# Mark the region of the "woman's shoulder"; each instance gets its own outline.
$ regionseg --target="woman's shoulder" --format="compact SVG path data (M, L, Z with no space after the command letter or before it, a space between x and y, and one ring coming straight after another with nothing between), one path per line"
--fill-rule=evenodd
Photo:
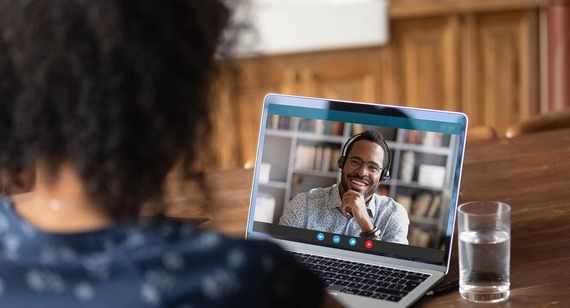
M164 297L175 301L179 296L182 301L190 294L197 300L223 305L227 301L234 303L255 303L259 306L272 306L276 300L283 301L294 300L297 292L305 292L300 286L315 293L303 300L316 302L320 301L320 293L323 289L320 279L296 262L293 256L271 241L263 240L249 240L235 238L212 231L185 225L176 225L169 227L161 226L162 230L152 232L161 236L152 239L152 243L131 251L143 269L143 277L150 276L144 273L152 273L160 281L177 281L176 288L161 290ZM141 256L151 257L145 259Z
M213 231L186 224L168 222L150 227L143 227L132 232L127 231L124 246L130 256L139 263L148 264L154 264L154 266L169 266L168 260L177 262L182 270L182 264L186 272L193 272L193 267L197 266L203 270L209 268L247 270L257 268L261 265L269 265L282 262L291 263L291 256L275 243L263 240L248 240L236 238ZM179 266L172 267L167 270L176 270ZM271 271L271 267L266 267L263 271Z

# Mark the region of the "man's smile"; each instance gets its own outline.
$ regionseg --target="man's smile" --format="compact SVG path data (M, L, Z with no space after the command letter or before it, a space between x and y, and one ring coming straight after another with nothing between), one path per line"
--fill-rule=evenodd
M350 182L352 187L355 188L366 188L369 184L370 186L370 180L363 178L349 177L348 179Z

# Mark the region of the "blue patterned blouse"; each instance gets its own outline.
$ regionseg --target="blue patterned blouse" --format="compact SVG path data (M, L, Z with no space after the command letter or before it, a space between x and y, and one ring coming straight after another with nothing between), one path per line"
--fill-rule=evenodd
M47 233L39 230L22 220L14 210L10 199L0 199L0 306L5 307L224 307L314 307L321 301L324 290L321 280L299 264L286 252L273 243L262 241L232 239L218 234L169 221L123 222L107 229L90 232L70 234Z

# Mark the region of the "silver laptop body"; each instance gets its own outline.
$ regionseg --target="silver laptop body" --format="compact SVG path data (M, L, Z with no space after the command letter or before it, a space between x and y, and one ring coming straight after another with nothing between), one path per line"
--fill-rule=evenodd
M398 300L387 300L370 296L374 291L361 293L369 295L347 294L339 286L328 290L342 303L351 307L409 307L443 278L449 267L467 128L467 116L461 113L357 102L274 94L269 94L264 98L246 237L250 239L261 238L274 240L288 251L362 263L368 266L377 265L418 273L426 277L417 287ZM346 141L355 134L369 128L382 132L391 153L390 178L382 183L378 194L390 196L406 209L410 221L407 238L409 245L379 241L368 249L365 240L359 237L280 225L279 221L285 209L296 194L318 187L327 187L339 182L340 172L336 163Z

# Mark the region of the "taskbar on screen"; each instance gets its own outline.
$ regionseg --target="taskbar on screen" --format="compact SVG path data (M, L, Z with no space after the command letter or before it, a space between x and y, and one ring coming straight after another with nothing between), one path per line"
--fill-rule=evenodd
M330 247L337 248L365 253L369 253L384 256L394 257L407 260L412 260L441 265L444 261L445 255L443 251L436 249L420 247L382 241L378 241L359 237L336 234L305 229L291 227L255 221L253 225L253 231L274 237L280 239L290 240Z

